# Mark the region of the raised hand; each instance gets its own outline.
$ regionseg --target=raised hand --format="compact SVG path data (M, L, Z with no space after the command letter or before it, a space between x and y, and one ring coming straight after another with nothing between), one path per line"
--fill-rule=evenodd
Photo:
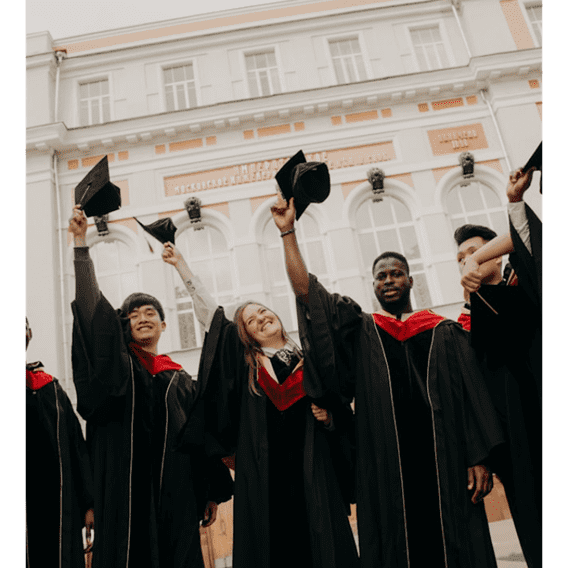
M175 246L172 243L168 242L164 244L164 247L162 253L162 259L167 263L177 268L179 262L183 258L181 254Z
M85 240L88 223L87 219L80 205L75 205L73 209L73 214L69 220L69 226L68 230L74 235L75 246L86 246L86 242Z
M471 293L476 292L480 287L482 280L482 274L479 267L479 264L470 256L463 265L462 272L461 284L466 292Z
M281 233L294 229L295 213L294 198L291 198L288 203L283 198L279 193L277 203L270 208L273 216L274 221Z
M528 189L532 181L533 174L536 168L532 167L527 172L523 173L522 167L511 173L509 177L509 182L506 191L508 201L512 203L522 201L524 192Z

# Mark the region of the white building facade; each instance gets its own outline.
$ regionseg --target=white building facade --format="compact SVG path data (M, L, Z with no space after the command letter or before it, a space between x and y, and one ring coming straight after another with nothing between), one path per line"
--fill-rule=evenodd
M293 299L284 269L282 245L268 209L275 192L274 172L301 148L310 160L327 161L331 176L331 195L323 204L311 205L296 226L308 267L332 290L352 297L372 311L371 262L381 251L395 250L407 255L415 281L413 307L428 307L455 319L463 302L452 236L455 228L466 222L488 225L500 233L507 230L505 189L509 171L523 164L541 140L542 102L542 2L519 0L362 0L290 1L279 3L53 41L48 32L27 36L27 313L35 334L27 358L41 359L74 398L70 363L71 303L74 297L73 250L67 227L73 203L73 189L95 163L107 154L112 181L121 187L123 206L109 215L109 234L101 237L93 223L87 234L101 289L116 308L134 290L153 294L163 302L168 326L160 347L196 375L203 333L194 319L191 301L174 269L161 261L161 246L139 228L133 217L147 223L169 215L178 228L175 242L221 304L232 304L251 298L265 303L281 315L288 329L297 330ZM378 166L385 174L383 200L375 203L366 171ZM182 203L193 195L202 201L201 229L195 230ZM475 157L475 176L465 187L458 156L466 150ZM532 188L526 200L541 214L540 193Z

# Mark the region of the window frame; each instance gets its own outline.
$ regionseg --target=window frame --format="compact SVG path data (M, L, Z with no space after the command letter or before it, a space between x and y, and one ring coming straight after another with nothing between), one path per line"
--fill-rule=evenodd
M241 64L243 72L243 79L246 86L247 99L254 99L283 94L287 92L285 81L285 75L283 70L282 59L280 53L280 46L277 44L267 44L243 49L240 53ZM246 56L270 52L270 51L274 51L276 62L278 77L280 81L281 91L280 93L273 93L266 95L253 96L249 85L247 65L246 64Z
M372 80L373 78L372 68L368 57L368 53L364 39L363 33L359 31L351 33L343 33L330 35L325 37L325 45L326 53L331 71L334 78L334 85L348 85L353 83L339 83L335 72L334 59L331 52L330 42L346 40L357 39L361 52L364 67L367 75L367 79L361 79L355 82L355 83Z
M539 42L537 38L533 29L533 23L530 17L528 9L541 5L539 6L543 9L543 4L542 0L527 0L519 2L522 12L526 22L535 48L542 48L543 39L543 21L541 18L541 41Z
M78 127L87 127L107 124L115 120L114 113L114 103L112 73L107 73L105 74L95 74L88 76L84 76L75 80L75 109L76 107L75 113ZM103 121L95 124L81 124L81 85L98 82L104 80L108 81L109 93L109 103L110 117L108 122Z
M164 112L180 112L190 110L202 106L201 91L200 87L201 85L198 69L197 61L195 57L191 58L186 58L175 60L170 60L160 63L158 67L160 91L161 107ZM166 86L165 77L165 70L169 68L185 66L191 64L193 69L196 101L196 106L188 109L183 109L169 110L167 107Z
M418 22L414 22L405 24L407 40L414 64L414 72L431 72L446 69L443 67L436 69L428 69L422 70L420 67L414 44L412 40L412 36L411 32L416 30L432 28L438 26L441 37L449 63L448 68L451 68L456 66L455 58L453 54L452 45L443 19L431 19Z

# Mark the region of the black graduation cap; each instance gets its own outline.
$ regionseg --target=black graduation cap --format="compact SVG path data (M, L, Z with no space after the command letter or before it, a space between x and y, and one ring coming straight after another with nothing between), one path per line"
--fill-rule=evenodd
M175 233L177 229L170 217L163 218L148 225L145 225L139 221L135 216L134 218L143 229L163 244L170 242L175 245Z
M287 201L293 196L295 200L296 219L297 221L310 203L321 203L329 196L330 190L330 178L327 165L323 162L307 162L301 150L287 161L276 174L275 177L283 196Z
M534 167L537 170L541 172L540 185L540 191L542 194L542 141L537 148L531 156L528 161L523 168L523 172L527 172L530 168Z
M116 210L120 208L121 202L120 188L110 182L107 155L94 166L75 188L75 203L80 204L82 209L87 217L97 216L101 216Z

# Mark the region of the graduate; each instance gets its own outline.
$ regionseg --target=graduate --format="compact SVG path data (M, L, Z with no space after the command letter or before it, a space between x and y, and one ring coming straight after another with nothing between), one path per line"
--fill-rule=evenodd
M26 566L33 568L47 567L72 568L85 565L82 532L84 526L87 531L87 542L91 540L94 523L92 479L88 454L80 425L67 394L56 379L44 371L42 363L38 362L26 364L26 543L27 553ZM33 333L26 317L26 350Z
M494 469L503 482L522 550L529 568L542 567L542 381L541 260L541 222L521 198L530 185L534 169L525 167L511 173L507 190L509 202L510 233L499 237L485 227L467 225L456 230L454 237L458 246L457 260L462 270L462 283L465 293L470 299L471 314L461 314L460 319L466 329L471 329L472 344L484 365L487 384L500 417L508 443L498 455ZM501 280L500 271L496 270L502 255L508 253L514 271L509 278Z
M97 519L97 532L93 552L93 568L195 568L204 566L200 543L199 522L206 526L215 520L217 504L229 500L232 494L232 479L228 469L220 460L206 458L203 446L191 444L182 435L194 407L195 385L189 374L167 356L159 354L158 341L166 326L163 308L157 299L147 294L135 293L126 298L119 311L114 309L99 290L86 240L87 218L77 204L68 228L74 234L75 258L76 298L72 305L74 317L72 356L74 378L78 399L78 410L87 422L87 440L93 465ZM199 422L186 432L195 441L200 439Z
M288 274L298 299L301 335L307 335L312 344L313 365L332 387L355 401L357 444L357 510L361 563L363 567L399 568L424 565L451 568L496 568L496 563L482 498L492 489L492 476L486 464L493 449L503 443L502 433L464 330L458 324L428 310L413 312L409 295L413 284L405 257L395 252L385 252L376 259L372 267L375 294L382 308L378 314L367 314L350 298L330 293L306 270L294 232L295 207L293 196L287 203L282 197L272 209L274 220L283 237Z
M223 306L219 307L172 243L165 243L163 259L175 267L194 300L196 315L206 332L201 358L198 382L204 408L209 451L214 455L235 457L234 532L233 568L290 568L350 568L358 565L357 551L348 518L352 487L351 456L348 435L352 422L351 408L337 397L328 397L314 384L306 384L303 367L304 353L286 333L278 316L260 303L249 301L238 307L232 322L226 318Z

